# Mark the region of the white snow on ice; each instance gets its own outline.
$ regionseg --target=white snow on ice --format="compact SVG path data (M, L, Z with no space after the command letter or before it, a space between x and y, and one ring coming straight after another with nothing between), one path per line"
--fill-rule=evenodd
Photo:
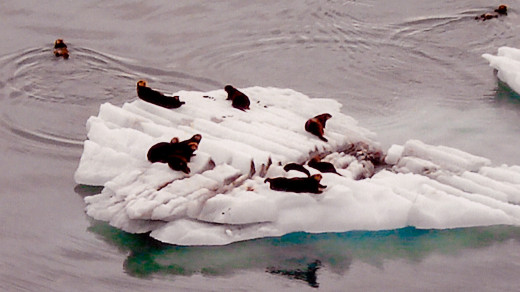
M520 166L492 166L491 161L449 147L428 145L413 139L402 145L394 145L384 152L375 140L375 134L359 126L355 120L341 112L341 104L331 99L310 98L291 89L252 87L241 89L251 100L251 110L245 112L232 108L224 90L197 92L181 91L174 94L187 103L178 109L166 109L138 100L117 107L108 103L102 104L98 115L87 120L88 137L75 177L77 184L104 185L102 193L85 198L87 215L128 232L137 233L151 232L150 236L167 243L183 245L222 245L238 241L304 231L313 233L392 229L413 226L420 228L452 228L501 224L520 225ZM282 167L289 162L304 163L317 154L334 164L342 176L324 172L322 184L328 186L322 194L281 192L271 190L264 178L283 176L291 177L304 175L296 171L285 172ZM148 149L156 143L169 141L175 136L185 140L198 133L202 135L202 140L189 165L192 171L189 175L170 169L167 164L149 162L146 157ZM305 120L326 111L332 115L325 129L326 143L304 130ZM375 167L365 156L379 151L386 154L384 167ZM361 144L366 151L357 151ZM307 167L313 174L318 171Z

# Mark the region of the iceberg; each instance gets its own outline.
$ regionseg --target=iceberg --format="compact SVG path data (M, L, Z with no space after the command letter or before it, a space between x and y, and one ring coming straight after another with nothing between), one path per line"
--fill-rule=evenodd
M358 125L357 121L342 112L340 103L332 99L312 98L291 89L251 87L241 89L251 100L250 110L246 112L232 108L224 89L207 92L187 91L175 92L186 104L176 109L167 109L139 100L126 103L120 107L107 103L100 105L99 115L90 117L86 123L87 137L79 164L74 176L78 184L103 186L101 193L85 197L86 213L91 217L131 233L145 233L162 242L179 245L221 245L262 237L274 237L300 231L312 233L341 232L356 230L387 230L411 226L424 229L436 229L496 225L520 225L520 166L493 166L490 160L449 147L428 145L418 140L410 140L402 145L393 145L384 151L374 133ZM282 167L288 163L304 164L315 156L333 164L339 173L322 173L321 184L327 186L321 194L274 191L264 179L274 177L303 177L303 173L292 170L286 172ZM203 137L189 164L190 174L173 170L163 163L150 163L147 159L147 152L153 144L170 141L174 136L183 140L200 133ZM307 119L322 113L332 114L325 128L326 143L304 130ZM312 175L320 172L305 165Z
M496 56L487 53L482 55L490 64L490 66L497 70L497 76L500 80L508 85L512 89L517 93L520 94L520 49L508 47L503 46L499 48Z

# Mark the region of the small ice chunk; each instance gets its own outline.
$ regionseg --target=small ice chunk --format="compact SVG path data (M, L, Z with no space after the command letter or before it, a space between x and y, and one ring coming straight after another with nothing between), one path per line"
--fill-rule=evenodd
M470 154L456 149L443 146L431 146L417 140L410 140L405 143L402 155L416 157L433 162L433 163L438 165L451 171L462 171L466 170L471 171L477 171L483 166L489 165L490 163L489 159L476 156Z
M403 146L394 144L388 149L387 154L385 158L385 163L390 164L388 165L393 165L397 164L402 155L404 148Z

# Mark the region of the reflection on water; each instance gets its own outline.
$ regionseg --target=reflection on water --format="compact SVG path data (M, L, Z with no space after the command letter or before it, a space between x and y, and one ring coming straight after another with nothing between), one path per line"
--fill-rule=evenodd
M509 104L520 105L520 94L519 94L514 91L505 83L499 80L498 81L498 82L495 95L494 96L497 103L504 103Z
M110 226L106 222L92 221L89 231L99 235L104 241L116 246L123 252L128 252L128 256L124 263L124 269L130 275L137 277L148 277L159 274L180 275L187 276L195 274L210 276L222 276L249 269L266 271L300 281L306 281L310 286L319 287L319 268L323 266L334 273L341 275L347 273L352 261L362 261L378 267L382 266L385 260L394 259L402 259L413 262L418 262L433 254L455 254L469 248L474 249L486 247L511 239L520 240L520 227L499 226L442 230L422 230L409 227L395 230L375 231L354 231L342 233L332 233L312 234L301 232L289 234L281 237L260 239L234 243L226 246L197 246L193 247L168 245L155 240L144 234L130 234Z
M315 288L319 287L319 283L317 281L317 272L321 265L321 260L316 260L307 265L307 266L304 270L300 269L293 270L283 269L279 269L272 267L267 268L267 272L274 274L280 274L288 277L294 279L302 280L308 283L311 287L315 287Z

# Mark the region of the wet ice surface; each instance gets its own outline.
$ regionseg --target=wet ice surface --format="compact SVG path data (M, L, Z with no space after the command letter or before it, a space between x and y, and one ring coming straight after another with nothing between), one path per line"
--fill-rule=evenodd
M163 242L181 245L221 245L254 238L278 236L293 232L342 232L354 230L386 230L412 226L425 229L435 228L440 229L495 225L519 225L520 216L520 166L493 166L490 160L449 147L427 145L417 140L410 140L403 145L395 145L386 151L382 150L371 132L357 125L356 121L340 112L341 105L333 100L310 98L291 89L252 87L242 89L252 100L251 110L245 112L232 108L224 90L205 92L176 92L187 105L173 111L138 100L119 107L106 103L101 106L98 116L92 117L87 122L88 138L75 178L77 183L105 186L100 194L85 198L88 215L131 233L146 233ZM295 176L292 172L285 172L282 167L290 162L303 163L318 154L335 165L341 175L324 172L322 183L328 187L320 194L272 191L264 181L266 177ZM152 145L179 137L186 139L197 133L203 137L195 156L189 164L192 171L188 174L170 169L167 164L147 162L146 153ZM330 142L324 142L304 130L303 126L308 118L325 112L332 115L324 131ZM369 155L384 153L388 153L384 161L367 159ZM309 168L314 174L319 171Z

